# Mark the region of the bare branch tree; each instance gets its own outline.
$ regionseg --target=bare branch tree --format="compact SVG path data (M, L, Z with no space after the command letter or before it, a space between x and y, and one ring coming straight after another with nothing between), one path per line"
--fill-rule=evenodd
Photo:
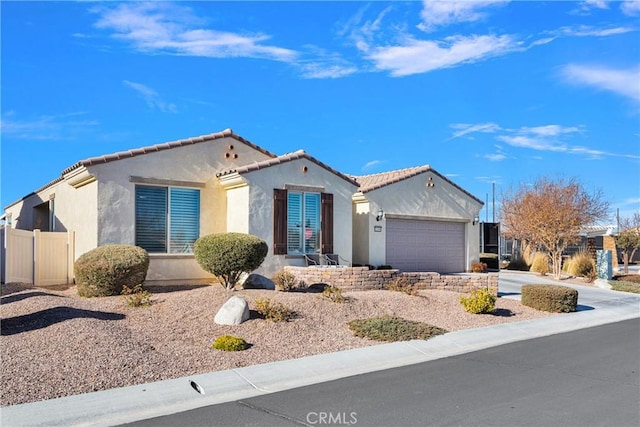
M623 257L624 269L624 273L629 274L628 266L638 248L640 248L640 212L636 212L632 217L625 217L620 219L620 229L618 235L614 236L616 242L616 246L621 249Z
M575 179L560 178L555 180L543 177L530 186L522 185L516 190L503 195L501 217L503 229L507 237L526 241L547 251L550 258L554 277L560 278L563 251L570 245L578 242L580 232L583 228L607 217L608 204L599 190L590 195Z

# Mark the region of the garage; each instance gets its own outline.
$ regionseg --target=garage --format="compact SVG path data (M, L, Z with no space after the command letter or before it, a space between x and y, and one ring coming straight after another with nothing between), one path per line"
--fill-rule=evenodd
M442 273L461 272L465 271L465 224L460 222L452 222L425 220L386 218L386 263L403 271L430 271Z

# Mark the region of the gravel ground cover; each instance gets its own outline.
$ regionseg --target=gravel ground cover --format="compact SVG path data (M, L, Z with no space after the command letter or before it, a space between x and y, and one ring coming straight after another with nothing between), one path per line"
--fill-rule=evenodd
M334 303L315 293L244 290L227 291L217 284L192 287L150 288L153 293L151 307L127 307L121 297L83 298L77 296L76 288L38 288L15 284L3 285L0 303L0 405L5 406L173 378L373 345L378 342L352 336L347 324L350 320L387 314L427 323L451 331L519 321L553 315L523 306L516 300L498 298L494 315L475 315L465 312L456 293L436 290L421 291L418 297L390 291L367 291L346 293L348 303ZM214 316L223 303L233 294L245 298L252 310L250 320L238 326L222 326L214 323ZM284 323L275 323L262 319L253 309L257 298L267 298L284 304L296 312L295 320ZM211 344L219 336L226 334L240 336L252 345L249 349L241 352L225 352L212 349Z

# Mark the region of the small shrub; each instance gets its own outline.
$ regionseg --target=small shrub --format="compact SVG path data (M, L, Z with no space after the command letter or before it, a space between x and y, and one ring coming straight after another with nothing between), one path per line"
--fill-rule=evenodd
M391 291L402 292L412 296L418 295L418 287L414 284L410 284L406 277L398 277L391 282L387 284L385 284L384 288Z
M351 320L348 325L355 336L367 338L379 341L393 342L398 341L404 341L416 339L428 339L434 336L446 333L447 331L438 327L418 322L410 321L399 317L385 316L381 317Z
M544 276L550 272L549 263L549 258L547 254L542 252L536 252L533 256L532 265L531 263L530 271L538 273L543 276Z
M471 271L475 273L486 273L487 271L487 264L483 262L473 262L471 267Z
M548 285L523 285L521 291L521 303L526 306L539 310L558 313L563 312L573 312L577 311L578 292L577 290L564 286Z
M284 270L280 270L274 275L272 279L275 285L276 290L287 292L296 289L299 285L298 281L295 275L288 271Z
M130 245L104 245L87 252L79 257L74 264L74 271L78 294L83 297L109 296L120 295L124 286L133 287L141 284L145 281L149 265L149 255L145 250L139 247Z
M527 263L522 257L514 257L509 263L506 268L507 270L522 271L529 271L530 266Z
M286 322L290 320L294 317L294 312L281 303L276 302L272 302L268 297L263 299L257 299L255 302L257 312L264 316L266 320L269 320L275 322Z
M249 348L249 344L242 338L229 335L224 335L217 338L212 345L212 348L219 350L226 351L241 351L245 350Z
M460 295L459 299L461 303L466 311L475 314L484 314L493 312L495 308L496 296L494 295L486 289L478 289L471 292L469 296Z
M567 269L567 273L573 276L589 278L595 273L597 277L597 272L594 259L585 252L578 252L571 257L568 263Z
M322 292L322 296L334 302L339 303L343 303L347 300L342 294L341 289L335 286L331 285L330 286L326 286Z
M233 289L243 273L249 273L258 268L264 260L268 252L268 244L256 236L242 233L219 233L201 237L194 243L194 255L199 265L206 271L215 275L223 286L227 289Z
M143 289L140 284L132 288L125 285L121 293L122 297L125 302L127 306L134 307L146 307L151 305L151 293L148 291Z

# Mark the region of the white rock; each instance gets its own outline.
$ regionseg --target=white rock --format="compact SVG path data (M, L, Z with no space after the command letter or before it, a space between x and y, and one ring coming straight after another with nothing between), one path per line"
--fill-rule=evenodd
M247 301L242 298L235 296L226 301L224 305L220 308L215 317L214 320L216 324L225 325L238 325L247 320L248 320L250 315L249 308Z

